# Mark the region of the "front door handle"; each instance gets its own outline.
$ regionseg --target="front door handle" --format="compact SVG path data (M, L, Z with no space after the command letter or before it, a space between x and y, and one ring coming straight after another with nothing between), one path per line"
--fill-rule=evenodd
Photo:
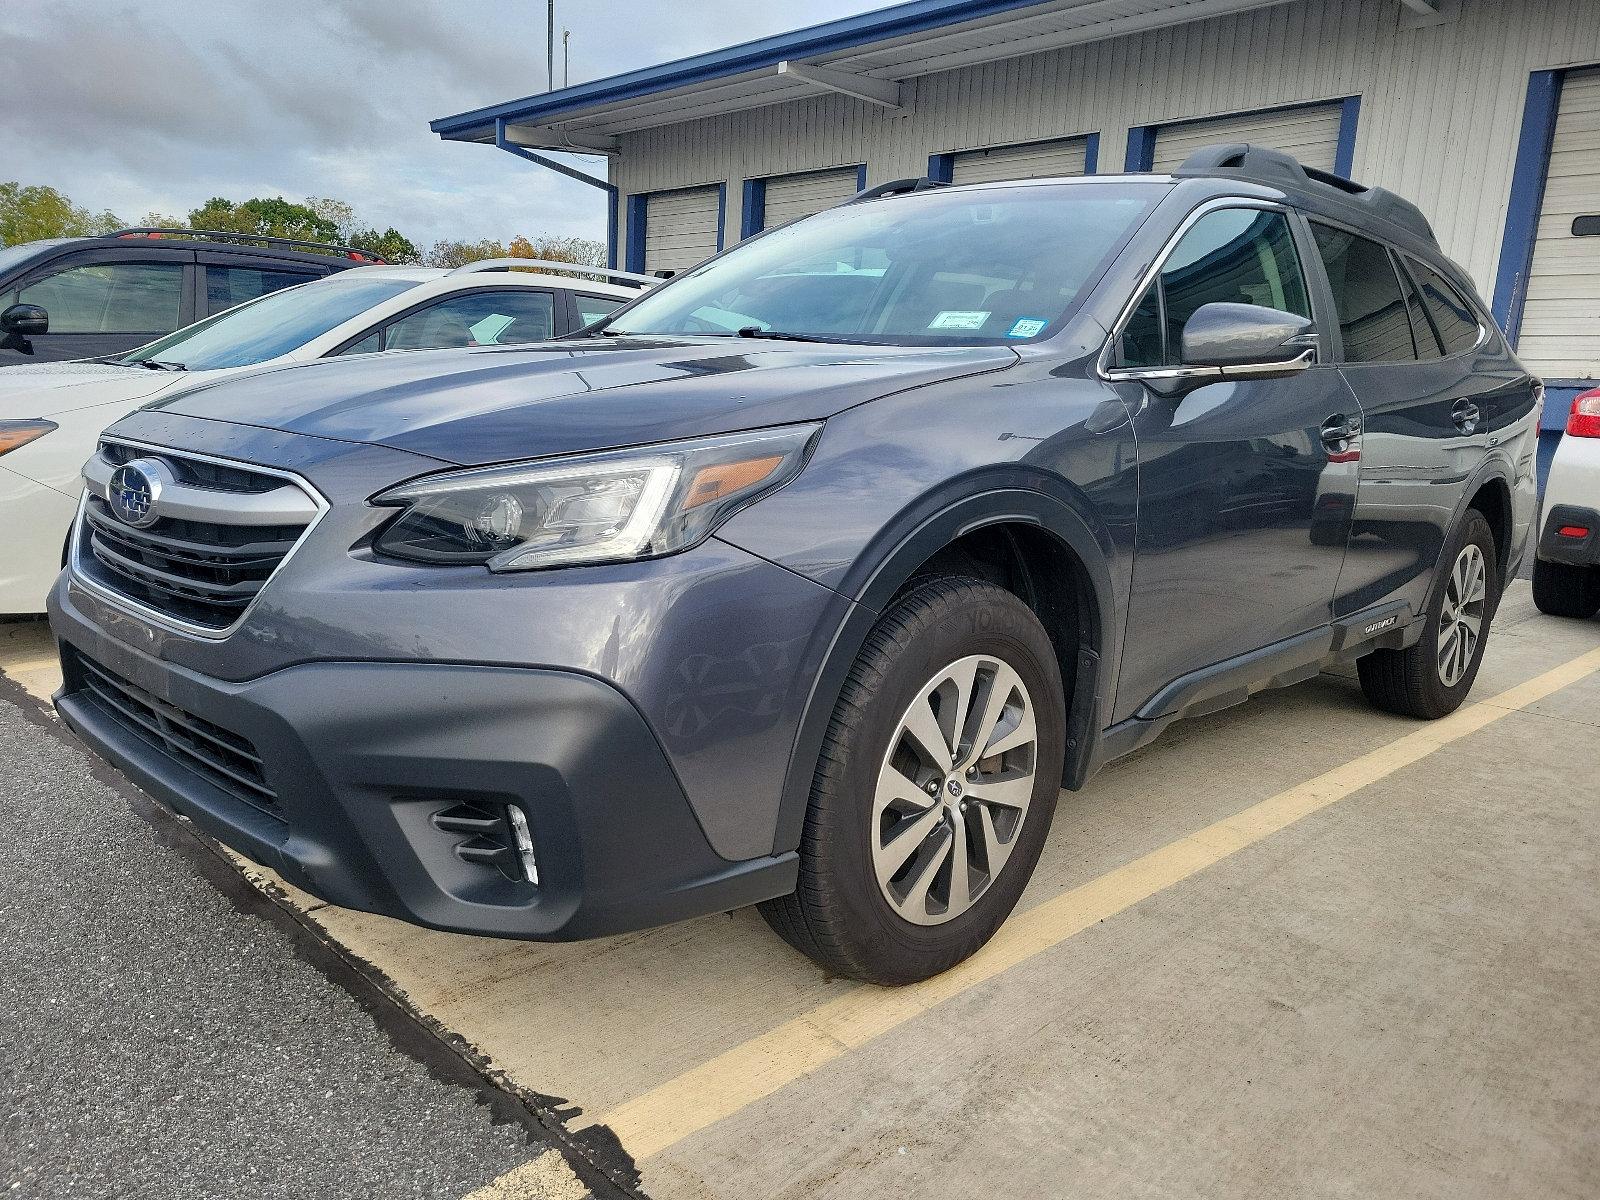
M1452 418L1454 423L1463 434L1472 434L1478 426L1481 416L1481 412L1478 406L1471 400L1467 398L1461 398L1456 401L1452 409Z
M1361 430L1360 420L1341 413L1328 417L1323 423L1320 430L1321 440L1333 461L1350 461L1359 457L1359 442Z

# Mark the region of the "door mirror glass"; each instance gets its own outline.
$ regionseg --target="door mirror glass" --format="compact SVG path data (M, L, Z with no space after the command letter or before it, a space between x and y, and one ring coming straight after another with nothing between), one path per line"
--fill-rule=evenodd
M24 337L39 336L47 333L49 328L49 317L46 309L37 305L17 303L0 312L0 332Z
M1202 306L1186 321L1182 331L1182 366L1231 367L1263 365L1290 365L1306 358L1313 323L1306 317L1277 309L1245 303L1213 302Z

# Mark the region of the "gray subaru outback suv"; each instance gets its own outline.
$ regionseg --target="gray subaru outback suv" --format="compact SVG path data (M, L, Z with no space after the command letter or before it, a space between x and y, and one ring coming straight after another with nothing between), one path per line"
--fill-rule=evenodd
M943 187L907 180L742 243L567 340L528 347L402 354L293 367L190 391L119 421L86 468L87 493L67 568L50 601L66 679L56 701L67 724L140 785L225 843L327 901L448 930L539 940L591 937L759 902L776 932L834 972L892 984L928 977L978 950L1015 905L1044 844L1058 796L1178 720L1353 660L1372 703L1423 719L1452 712L1472 686L1503 583L1517 568L1534 508L1534 441L1541 394L1417 209L1389 193L1304 169L1285 155L1238 145L1203 150L1176 173Z

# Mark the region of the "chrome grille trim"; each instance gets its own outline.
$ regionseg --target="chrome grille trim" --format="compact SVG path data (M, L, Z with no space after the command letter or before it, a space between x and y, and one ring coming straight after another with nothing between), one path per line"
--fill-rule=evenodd
M106 489L116 467L98 450L84 467L85 489L74 525L68 559L68 580L114 607L169 630L215 642L229 636L242 624L271 580L287 564L331 507L326 498L308 481L294 472L234 459L110 436L101 438L101 444L159 458L205 464L228 471L283 480L285 486L257 492L182 485L182 510L173 512L163 495L162 516L246 530L302 525L284 549L284 539L247 542L236 547L205 545L133 528L91 513L90 497L106 500ZM83 565L90 555L108 573L181 598L199 601L227 598L240 600L238 615L224 626L205 625L164 611L88 574ZM239 571L266 569L265 576L244 586L174 576L128 556L128 549L155 553L177 565ZM109 551L125 562L127 570L96 554L89 543L94 536L116 541Z

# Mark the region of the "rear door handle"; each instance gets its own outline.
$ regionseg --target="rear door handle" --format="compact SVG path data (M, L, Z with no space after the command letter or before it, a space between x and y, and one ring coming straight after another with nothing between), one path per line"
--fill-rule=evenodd
M1359 455L1360 421L1341 413L1330 416L1323 423L1320 430L1321 440L1331 456L1337 461L1346 461Z
M1471 400L1467 398L1461 398L1456 401L1452 409L1452 418L1454 423L1462 433L1470 435L1477 429L1481 416L1481 412L1478 406Z

